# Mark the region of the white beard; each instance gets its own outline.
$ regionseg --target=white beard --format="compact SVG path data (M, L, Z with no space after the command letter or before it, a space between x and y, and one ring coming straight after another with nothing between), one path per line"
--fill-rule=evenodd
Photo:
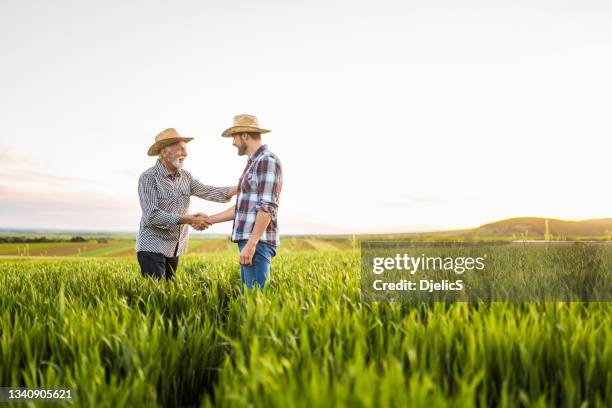
M177 158L169 162L177 169L177 170L183 168L184 165L184 161L182 162L181 163L179 158Z

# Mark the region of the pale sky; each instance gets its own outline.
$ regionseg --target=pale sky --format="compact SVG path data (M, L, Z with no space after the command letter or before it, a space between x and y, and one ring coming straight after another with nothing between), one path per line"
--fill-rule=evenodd
M19 227L137 231L140 214L136 188L139 174L156 161L145 153L158 132L169 126L194 139L189 145L185 168L206 184L222 186L235 184L246 162L220 134L238 113L257 114L262 126L273 131L262 138L284 163L284 182L278 219L282 233L347 233L416 231L468 227L513 216L540 216L568 219L612 217L612 189L610 185L612 118L612 2L603 1L257 1L56 1L0 0L0 228ZM212 213L227 207L193 197L190 210ZM228 233L231 224L210 228L211 233Z

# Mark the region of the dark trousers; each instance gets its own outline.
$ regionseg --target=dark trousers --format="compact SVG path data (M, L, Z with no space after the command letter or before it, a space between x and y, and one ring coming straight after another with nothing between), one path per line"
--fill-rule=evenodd
M178 266L179 257L166 257L162 254L158 253L143 251L139 251L137 254L137 258L141 269L141 273L143 276L147 276L159 279L164 279L168 280L173 278L175 272Z

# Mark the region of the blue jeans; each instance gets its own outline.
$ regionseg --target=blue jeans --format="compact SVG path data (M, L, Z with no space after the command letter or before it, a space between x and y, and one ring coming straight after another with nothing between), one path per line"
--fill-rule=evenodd
M268 243L258 242L256 246L255 253L253 257L251 265L240 265L240 271L242 284L247 286L248 290L256 286L263 290L270 272L270 264L272 259L276 253L276 248ZM240 240L238 243L239 250L242 251L248 240Z

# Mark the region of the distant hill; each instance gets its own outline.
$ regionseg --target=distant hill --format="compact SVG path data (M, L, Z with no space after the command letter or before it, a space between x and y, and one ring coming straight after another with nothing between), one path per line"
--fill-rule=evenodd
M543 238L545 233L546 218L528 217L522 218L512 218L485 224L467 232L463 232L464 235L476 237L510 237L514 235L518 238L526 235L531 238ZM597 219L578 221L571 221L556 219L548 219L549 232L554 238L561 237L567 238L572 237L599 237L606 236L612 232L612 218L605 218L603 219Z

